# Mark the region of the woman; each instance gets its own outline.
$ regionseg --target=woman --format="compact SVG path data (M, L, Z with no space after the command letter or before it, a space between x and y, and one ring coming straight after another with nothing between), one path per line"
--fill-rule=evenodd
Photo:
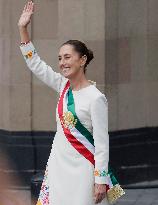
M28 67L37 77L60 94L60 97L56 109L57 131L53 143L50 155L46 167L45 174L37 204L42 205L48 204L53 205L91 205L98 204L102 205L109 204L109 198L107 198L107 194L112 187L116 188L118 193L111 197L114 200L124 193L117 181L112 179L110 173L108 165L109 159L109 146L108 123L108 103L104 94L97 89L94 82L87 79L85 74L86 72L86 67L93 58L93 52L87 48L83 42L76 40L70 40L66 42L60 47L59 54L59 66L61 73L57 73L40 58L33 44L30 39L27 29L27 25L30 23L31 17L34 11L34 4L31 0L25 6L18 23L21 40L20 48Z

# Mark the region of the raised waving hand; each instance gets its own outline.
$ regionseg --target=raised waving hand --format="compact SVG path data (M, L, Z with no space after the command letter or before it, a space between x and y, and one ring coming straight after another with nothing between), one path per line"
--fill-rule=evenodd
M28 1L26 5L25 5L19 20L18 22L18 26L21 27L27 27L27 26L30 22L31 21L31 17L34 11L34 3L32 1Z

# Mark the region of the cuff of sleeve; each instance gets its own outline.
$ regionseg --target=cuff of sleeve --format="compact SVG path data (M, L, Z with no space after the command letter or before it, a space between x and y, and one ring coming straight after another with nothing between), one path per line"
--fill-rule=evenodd
M25 59L27 59L32 58L35 53L37 53L35 48L32 42L30 41L28 44L24 45L20 45L20 49Z
M95 170L94 173L95 179L95 183L102 184L109 184L109 180L108 173L104 170L100 171L102 170Z
M100 184L107 184L108 186L109 183L108 176L95 176L95 183Z

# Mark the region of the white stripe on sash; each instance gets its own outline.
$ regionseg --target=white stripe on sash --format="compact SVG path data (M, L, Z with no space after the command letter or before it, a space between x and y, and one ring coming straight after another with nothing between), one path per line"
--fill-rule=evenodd
M109 186L109 188L112 188L113 186L111 179L109 175L109 173L107 177L108 179L108 183L107 183Z

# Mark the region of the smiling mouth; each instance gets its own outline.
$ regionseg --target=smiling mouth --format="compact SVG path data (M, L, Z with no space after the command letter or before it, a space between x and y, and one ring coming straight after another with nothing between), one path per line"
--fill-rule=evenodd
M69 67L65 67L67 68L63 68L63 71L67 71L71 68Z

